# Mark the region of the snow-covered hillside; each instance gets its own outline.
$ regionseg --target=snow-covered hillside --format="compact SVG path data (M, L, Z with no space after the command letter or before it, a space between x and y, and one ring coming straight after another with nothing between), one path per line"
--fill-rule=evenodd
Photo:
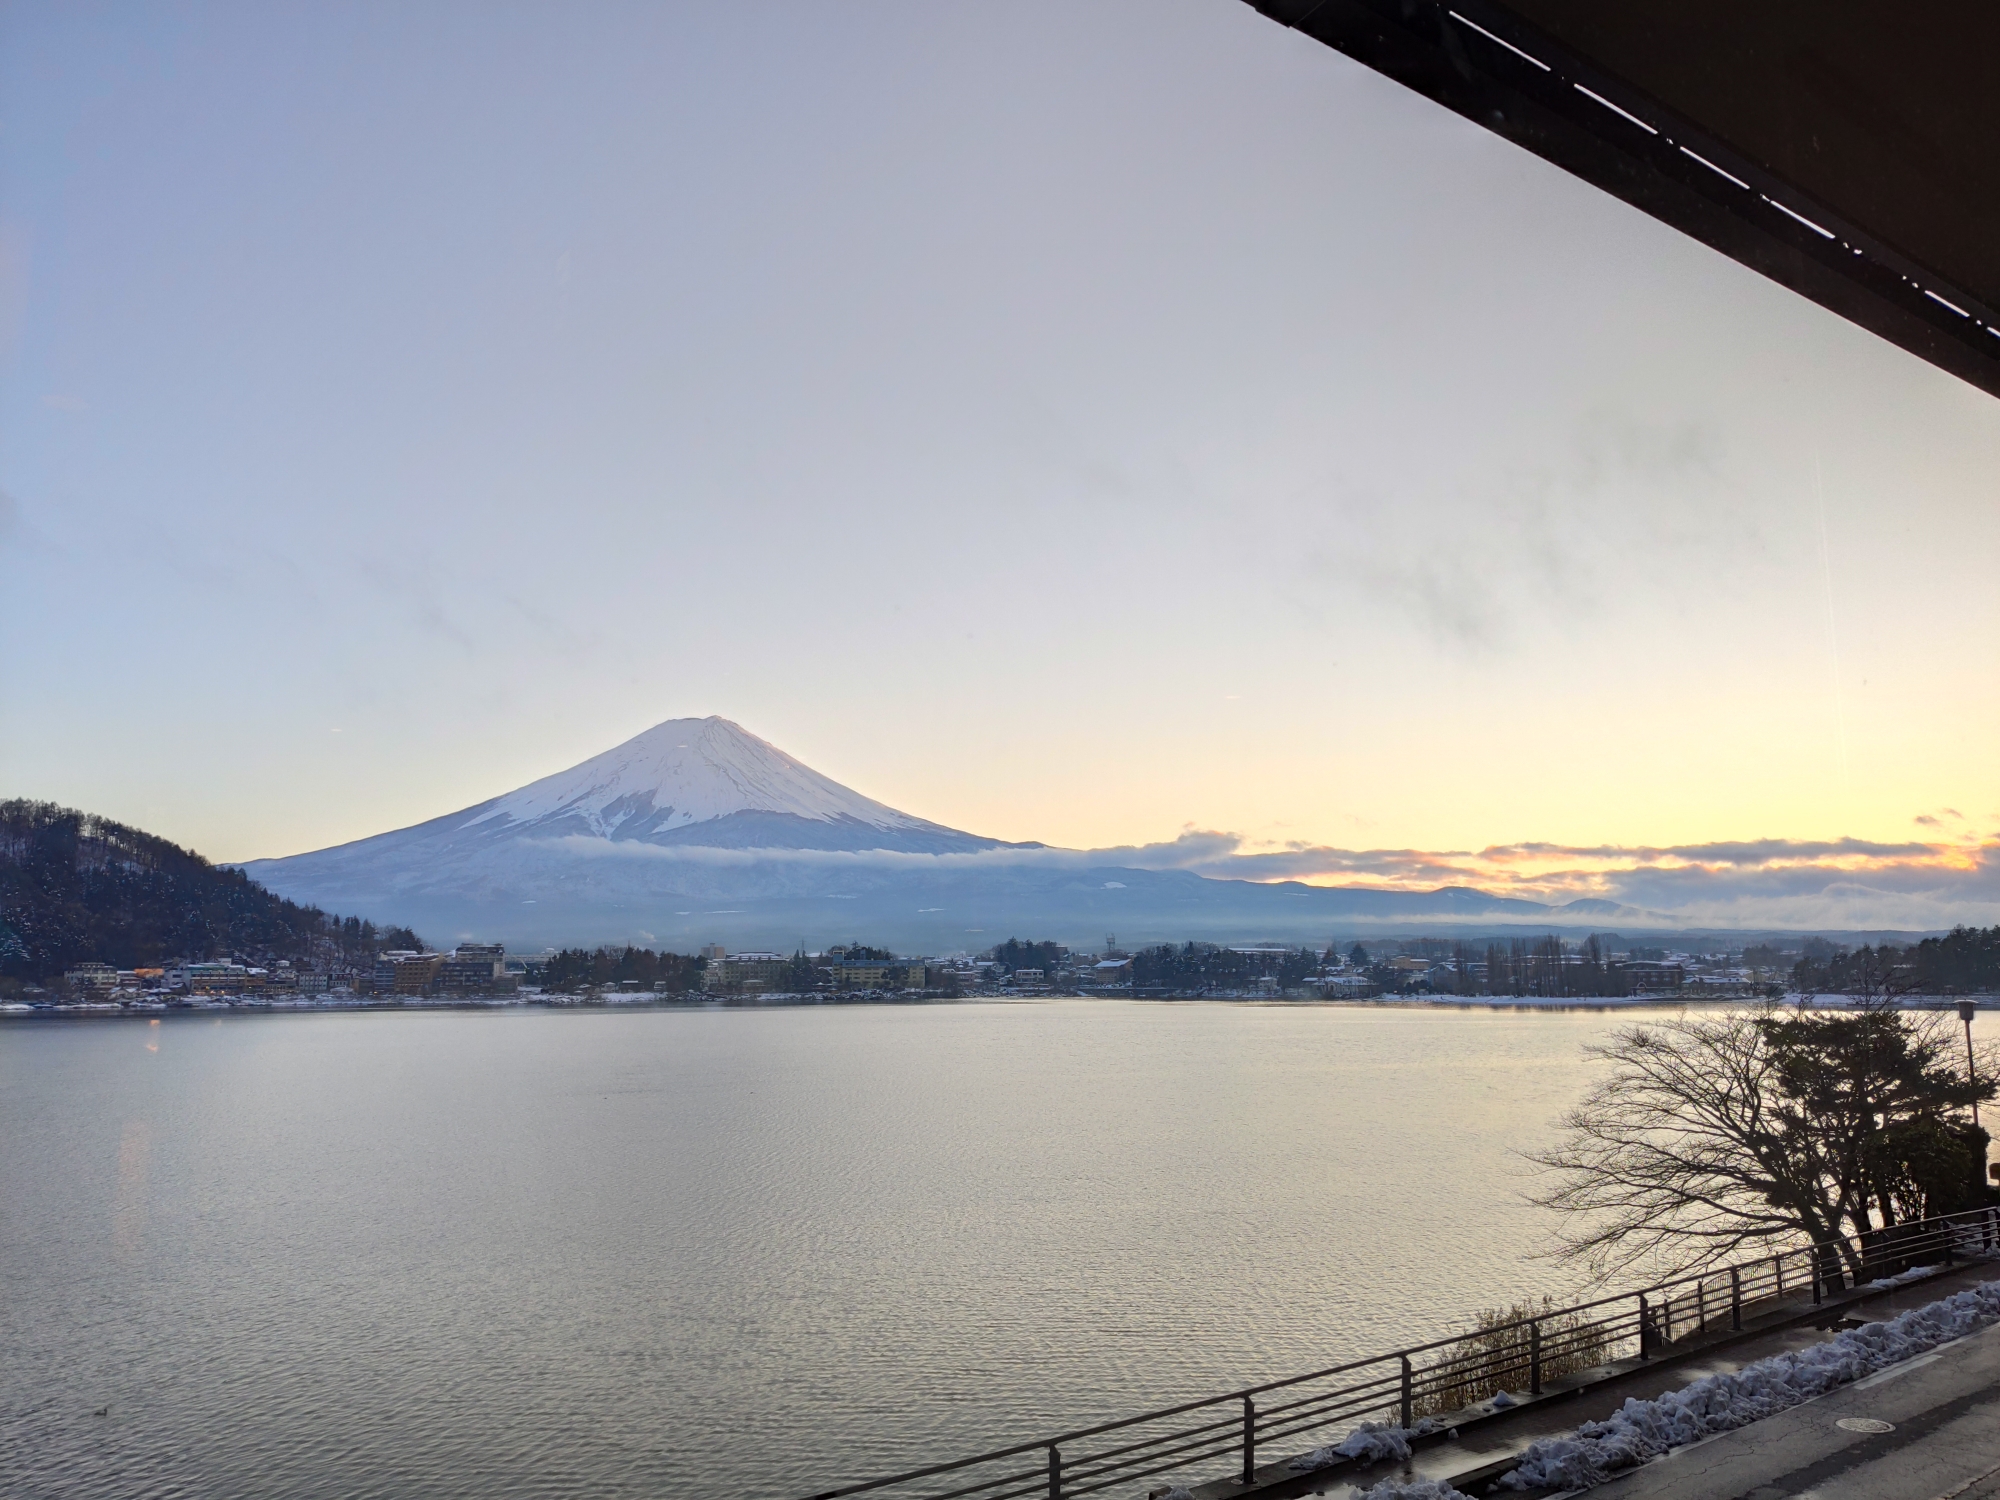
M1207 879L1183 870L1126 869L1099 854L992 840L903 813L829 779L726 719L670 719L600 756L469 808L349 844L244 866L253 878L282 895L332 911L409 924L434 942L483 937L522 946L581 942L811 944L860 937L942 951L983 947L1011 932L1073 939L1111 931L1139 939L1271 937L1325 942L1332 931L1396 921L1539 921L1562 914L1543 905L1462 889L1416 892L1344 890Z
M1017 848L908 815L835 782L724 718L669 720L600 755L506 794L424 823L310 853L251 862L244 869L270 889L330 910L371 914L395 910L455 933L469 926L506 938L529 924L537 931L642 931L659 906L818 892L827 887L826 859L852 866L857 858L971 855Z
M762 814L832 825L848 824L892 834L919 832L930 835L955 833L872 800L826 777L727 719L671 719L604 753L468 811L459 828L645 840L651 842L703 842L686 836L693 827L744 814ZM985 847L992 842L960 834L971 845ZM874 847L899 847L901 841L892 838ZM857 835L852 847L869 846L865 837ZM744 847L731 838L723 839L724 847Z

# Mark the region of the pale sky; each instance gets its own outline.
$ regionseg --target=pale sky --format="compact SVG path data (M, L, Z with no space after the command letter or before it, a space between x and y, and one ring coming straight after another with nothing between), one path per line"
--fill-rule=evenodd
M0 794L44 797L132 822L225 859L297 853L480 802L678 715L722 713L865 794L957 828L1082 847L1163 843L1192 828L1269 846L1450 852L1532 842L1616 850L1766 839L1943 840L1969 860L1998 827L2000 404L1232 0L1102 3L491 4L0 5Z

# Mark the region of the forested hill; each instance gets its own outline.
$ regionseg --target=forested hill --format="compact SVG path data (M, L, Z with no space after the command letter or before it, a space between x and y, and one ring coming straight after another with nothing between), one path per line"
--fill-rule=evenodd
M96 961L123 968L158 965L177 958L316 959L367 961L381 947L419 947L414 933L336 917L276 896L235 869L219 868L190 850L124 825L45 802L0 801L0 975L16 980L42 982L81 962Z

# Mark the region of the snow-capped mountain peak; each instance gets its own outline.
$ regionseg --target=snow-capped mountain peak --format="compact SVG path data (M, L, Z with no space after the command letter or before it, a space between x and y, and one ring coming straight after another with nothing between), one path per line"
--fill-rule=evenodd
M864 936L960 947L994 940L974 934L1138 929L1175 939L1228 929L1294 935L1435 916L1445 920L1542 921L1552 908L1464 889L1417 893L1212 881L1189 871L1135 868L1107 859L1114 851L1068 851L999 842L903 813L837 783L724 718L669 720L592 759L471 807L335 847L245 864L247 874L280 894L333 911L413 925L426 934L530 944L592 942L695 945L719 940L760 945Z
M647 838L737 814L774 814L824 823L844 821L886 830L921 828L927 824L837 783L725 718L670 719L606 752L471 810L462 827L488 831L560 820L573 831L605 837Z

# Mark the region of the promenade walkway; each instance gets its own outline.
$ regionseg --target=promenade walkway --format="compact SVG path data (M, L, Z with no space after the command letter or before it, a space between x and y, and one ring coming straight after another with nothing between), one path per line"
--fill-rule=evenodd
M1918 1500L1989 1500L2000 1495L2000 1326L1889 1368L1789 1411L1679 1451L1592 1491L1593 1500Z
M1646 1400L1683 1387L1707 1375L1738 1370L1770 1355L1801 1349L1830 1338L1837 1327L1886 1318L2000 1277L2000 1263L1981 1262L1946 1270L1913 1283L1876 1290L1864 1287L1831 1299L1822 1311L1802 1306L1769 1327L1628 1367L1622 1374L1470 1424L1458 1438L1421 1447L1404 1463L1296 1474L1280 1463L1261 1469L1255 1486L1224 1480L1196 1487L1198 1500L1278 1500L1312 1494L1345 1495L1392 1477L1447 1480L1466 1493L1480 1496L1535 1439L1569 1432L1581 1423L1606 1418L1630 1398ZM1795 1415L1790 1412L1690 1448L1591 1493L1609 1500L1656 1500L1655 1492L1624 1486L1652 1482L1650 1476L1686 1456L1738 1440L1754 1452L1759 1434ZM1693 1489L1658 1492L1657 1500L1723 1500L1759 1488L1755 1483L1743 1491ZM1819 1411L1837 1398L1874 1390L1880 1374L1795 1411ZM1809 1499L1804 1492L1779 1486L1755 1495L1752 1500ZM2000 1328L1950 1347L1954 1351L1989 1338L1996 1362L2000 1355ZM2000 1464L2000 1431L1988 1430L1986 1464ZM1876 1434L1882 1455L1895 1451L1897 1434ZM1934 1500L1945 1491L1911 1491L1912 1500ZM1493 1494L1531 1499L1538 1493L1494 1489ZM1858 1490L1853 1500L1878 1494L1888 1500L1892 1492ZM1844 1435L1835 1447L1854 1448L1844 1440L1863 1436L1836 1429ZM1814 1490L1809 1500L1836 1500L1835 1495ZM1966 1490L1964 1500L1984 1499L1985 1491ZM1949 1364L1957 1369L1962 1358L1953 1353ZM1987 1384L2000 1380L2000 1363ZM1928 1391L1928 1381L1907 1388Z

